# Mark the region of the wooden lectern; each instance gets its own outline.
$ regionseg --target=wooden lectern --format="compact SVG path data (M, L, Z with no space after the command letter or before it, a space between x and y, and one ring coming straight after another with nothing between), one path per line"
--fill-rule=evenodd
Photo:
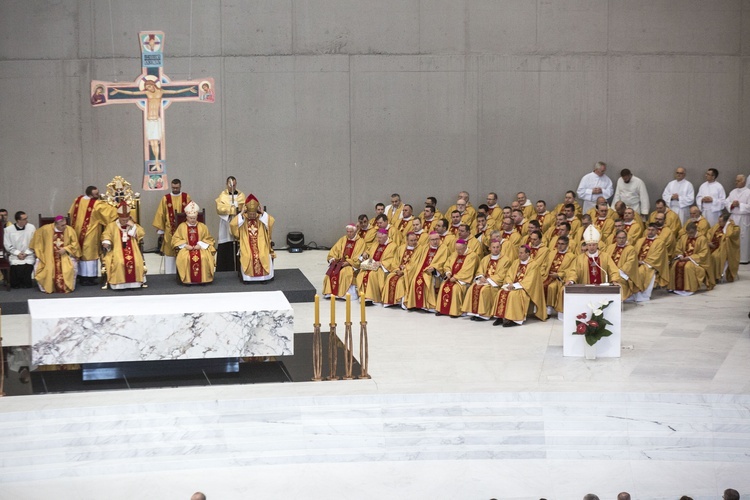
M576 330L576 316L582 313L587 313L587 319L591 318L591 309L588 304L597 304L604 300L613 302L604 311L604 317L613 324L608 329L613 332L611 336L602 338L595 344L597 357L621 357L621 323L622 311L621 290L619 285L584 285L576 284L565 286L564 295L563 348L563 355L583 357L584 353L585 335L573 334Z

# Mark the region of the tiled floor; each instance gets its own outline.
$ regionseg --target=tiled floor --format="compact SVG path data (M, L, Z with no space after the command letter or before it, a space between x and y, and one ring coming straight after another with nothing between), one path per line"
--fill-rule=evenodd
M521 328L505 329L482 323L393 309L367 308L372 380L13 397L0 399L0 499L50 498L107 499L132 498L188 499L194 490L204 490L210 498L446 498L579 499L589 491L608 499L625 489L638 499L675 499L686 493L696 499L717 499L728 486L750 495L750 268L743 266L740 281L684 299L658 290L650 303L624 305L622 358L590 361L562 356L562 323L553 319L543 323L532 319ZM277 267L299 267L317 287L325 270L325 253L309 251L297 255L280 252ZM313 304L294 304L296 332L311 331ZM21 334L28 328L28 317L3 317L3 337Z

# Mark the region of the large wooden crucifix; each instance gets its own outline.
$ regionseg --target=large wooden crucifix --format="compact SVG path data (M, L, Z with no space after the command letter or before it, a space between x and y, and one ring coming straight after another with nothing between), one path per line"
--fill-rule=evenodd
M213 78L206 78L199 81L171 81L163 72L163 55L164 33L159 31L139 32L139 42L141 50L142 72L134 82L125 84L95 80L91 82L91 104L96 107L110 104L135 103L143 112L144 138L144 171L143 190L167 190L169 187L166 170L165 123L164 125L165 111L173 101L196 101L213 103L215 99L215 88Z

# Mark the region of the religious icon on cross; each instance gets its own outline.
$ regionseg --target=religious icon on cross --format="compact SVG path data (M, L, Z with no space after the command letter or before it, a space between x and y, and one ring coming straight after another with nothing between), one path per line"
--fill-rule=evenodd
M214 103L215 99L215 87L213 78L204 78L199 81L171 81L163 72L163 60L164 32L139 32L139 43L141 51L142 72L134 82L123 84L115 82L91 81L91 104L96 107L110 104L135 103L143 112L144 138L144 171L143 190L168 190L165 139L165 111L173 101L193 101Z

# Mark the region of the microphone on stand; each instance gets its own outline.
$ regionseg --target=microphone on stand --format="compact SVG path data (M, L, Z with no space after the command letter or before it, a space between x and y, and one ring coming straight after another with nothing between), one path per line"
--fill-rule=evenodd
M593 262L596 267L597 267L604 273L605 277L605 282L601 283L601 285L609 285L608 274L605 269L600 266L596 261L595 259L589 258L590 262Z

